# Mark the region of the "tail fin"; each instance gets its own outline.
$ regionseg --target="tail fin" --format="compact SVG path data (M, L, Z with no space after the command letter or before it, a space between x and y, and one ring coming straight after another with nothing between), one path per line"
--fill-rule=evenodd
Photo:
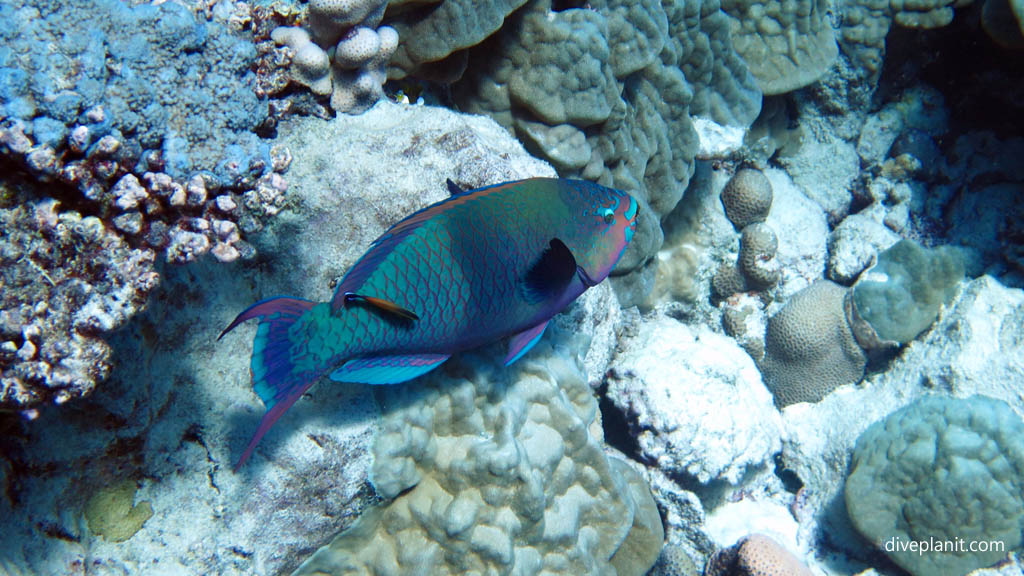
M252 383L255 391L267 407L267 411L263 417L253 437L233 469L237 471L251 455L260 440L275 422L320 376L319 372L306 372L296 373L291 353L292 341L289 337L289 328L316 303L307 300L283 297L275 297L258 302L241 313L219 336L218 340L241 323L254 318L260 320L253 346L251 362Z

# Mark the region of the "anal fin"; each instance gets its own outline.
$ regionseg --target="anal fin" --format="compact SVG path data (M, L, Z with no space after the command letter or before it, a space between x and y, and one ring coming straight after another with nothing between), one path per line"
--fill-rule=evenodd
M348 361L329 375L332 380L343 382L354 382L375 385L400 383L412 379L435 369L451 356L446 354L416 354L410 355L375 356L358 358Z
M549 321L547 320L529 329L514 335L510 341L508 353L504 361L504 366L509 366L520 358L525 354L539 341L543 334Z

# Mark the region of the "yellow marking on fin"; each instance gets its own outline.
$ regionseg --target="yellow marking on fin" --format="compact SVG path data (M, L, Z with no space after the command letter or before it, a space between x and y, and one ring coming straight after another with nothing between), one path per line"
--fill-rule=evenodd
M351 293L345 293L345 302L357 301L364 302L381 310L407 320L412 321L418 321L420 316L407 309L402 307L391 301L379 298Z

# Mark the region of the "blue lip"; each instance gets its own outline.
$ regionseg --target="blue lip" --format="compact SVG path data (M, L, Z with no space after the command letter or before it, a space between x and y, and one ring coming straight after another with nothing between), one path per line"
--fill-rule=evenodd
M632 221L636 215L638 210L638 204L636 200L630 195L630 205L628 209L624 215L626 219Z

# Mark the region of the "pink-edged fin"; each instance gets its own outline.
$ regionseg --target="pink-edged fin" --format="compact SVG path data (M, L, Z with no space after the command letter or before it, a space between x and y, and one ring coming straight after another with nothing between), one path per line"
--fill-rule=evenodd
M290 388L284 396L278 399L267 411L262 418L255 433L241 456L234 466L234 472L238 471L250 457L260 441L273 425L315 382L316 377L309 381Z
M547 320L529 329L514 335L511 340L509 346L509 350L504 362L504 366L509 366L520 358L534 346L541 338L549 322Z
M317 304L307 300L284 297L275 297L258 302L244 311L221 333L219 339L243 322L252 319L260 319L253 343L253 349L250 365L254 390L267 407L267 411L263 417L257 430L234 469L238 470L251 455L260 440L280 416L318 379L320 371L298 371L292 351L293 345L290 329L307 312Z
M240 324L250 319L276 315L286 318L297 318L313 307L316 303L308 300L288 297L272 297L253 304L237 316L218 336L218 341Z

